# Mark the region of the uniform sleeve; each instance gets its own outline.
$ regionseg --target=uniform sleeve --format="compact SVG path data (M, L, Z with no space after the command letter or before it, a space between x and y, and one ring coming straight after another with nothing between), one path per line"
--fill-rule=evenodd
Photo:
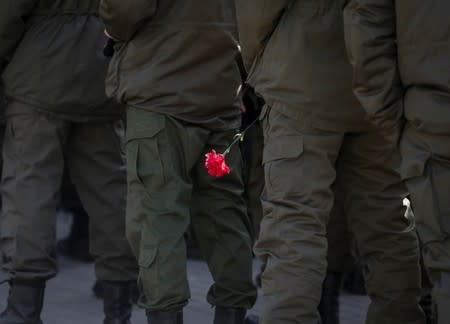
M236 7L240 41L242 54L245 66L248 71L258 55L264 48L266 42L270 37L283 13L287 8L289 3L297 0L236 0Z
M157 6L157 0L100 0L100 14L105 24L107 32L116 40L121 41L126 41L130 40L143 24L154 16Z
M354 69L353 88L355 94L369 115L372 122L378 125L387 127L394 126L403 116L403 88L398 69L396 34L396 23L395 0L349 0L344 12L346 45L350 61Z
M0 3L0 74L9 61L13 54L16 47L22 38L25 31L25 19L30 14L37 2L37 0L1 0Z

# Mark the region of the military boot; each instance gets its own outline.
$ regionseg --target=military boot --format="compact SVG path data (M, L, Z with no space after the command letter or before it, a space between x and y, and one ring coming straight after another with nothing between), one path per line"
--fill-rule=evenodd
M149 324L183 324L183 313L181 309L177 309L179 310L165 311L148 311L146 312L148 323Z
M319 311L321 318L321 324L339 324L339 297L342 280L342 273L328 272L324 281L322 289L322 297L319 306Z
M245 320L246 310L242 308L234 308L216 307L215 310L214 324L244 324Z
M7 306L3 313L0 316L0 324L10 324L14 323L27 324L42 324L40 317L43 305L45 286L45 281L20 281L14 280L10 282L9 296L7 300Z
M130 320L132 312L131 293L132 281L121 282L103 281L102 283L104 295L103 299L104 303L104 310L105 318L103 324L130 324Z

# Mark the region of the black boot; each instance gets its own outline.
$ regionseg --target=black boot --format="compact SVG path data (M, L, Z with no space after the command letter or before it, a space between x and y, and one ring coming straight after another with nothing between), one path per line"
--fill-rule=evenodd
M167 311L148 311L146 312L148 323L149 324L183 324L183 313L181 309L177 310Z
M102 281L102 283L104 294L104 310L105 318L103 324L130 324L130 320L132 312L131 293L131 289L132 281L122 282Z
M321 301L319 305L319 311L321 318L321 324L339 324L339 297L342 280L342 274L340 273L328 272L324 281L322 289L322 296Z
M246 313L246 310L242 308L234 308L216 307L215 309L214 324L244 324L245 317Z
M21 281L13 280L10 284L9 297L8 295L7 306L3 313L0 316L0 324L20 323L23 324L42 324L40 317L43 305L45 286L45 281Z

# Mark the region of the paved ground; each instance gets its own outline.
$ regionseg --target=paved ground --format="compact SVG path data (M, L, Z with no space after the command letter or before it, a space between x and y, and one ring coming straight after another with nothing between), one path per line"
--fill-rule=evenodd
M60 270L59 275L48 283L46 294L44 310L42 318L45 324L102 324L102 303L91 294L91 287L94 281L93 265L76 262L65 258L59 258ZM205 295L212 280L204 262L191 260L188 265L191 287L192 299L185 312L185 324L207 324L212 323L213 311L205 300ZM342 295L341 312L342 324L363 324L368 302L367 297ZM142 324L146 323L143 311L136 309L133 316L133 324ZM1 285L0 290L0 308L4 308L8 290L7 285ZM67 226L67 221L63 216L59 226L60 237L65 234ZM251 313L257 314L261 307L261 303L259 301Z

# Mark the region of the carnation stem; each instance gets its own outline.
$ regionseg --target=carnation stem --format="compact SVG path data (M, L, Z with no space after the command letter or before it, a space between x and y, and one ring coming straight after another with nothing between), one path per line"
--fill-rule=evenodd
M258 118L255 118L243 131L239 133L234 136L234 140L232 142L228 147L222 154L225 156L229 153L233 145L234 145L238 142L243 140L244 137L246 132L254 125L255 125L258 120Z

